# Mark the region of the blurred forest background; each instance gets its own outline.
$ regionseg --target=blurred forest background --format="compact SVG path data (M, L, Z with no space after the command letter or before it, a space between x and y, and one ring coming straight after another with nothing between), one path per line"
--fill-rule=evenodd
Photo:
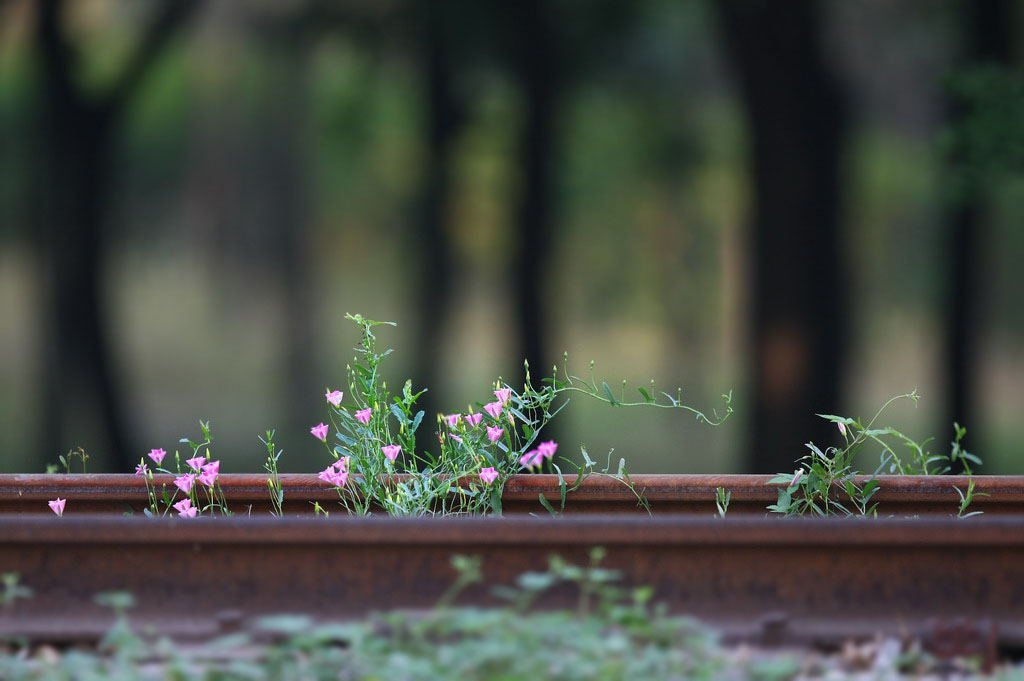
M555 423L562 450L624 456L633 472L791 471L806 442L834 438L814 412L869 416L890 396L918 388L923 400L892 409L885 421L944 451L955 419L968 426L967 447L987 461L983 472L1024 473L1024 316L1020 300L1024 249L1024 85L1021 76L1023 3L1004 0L800 0L522 0L512 3L435 0L0 0L0 471L37 472L73 446L89 450L91 469L127 472L150 447L173 448L208 418L227 472L257 471L264 457L257 435L276 427L286 472L318 470L325 453L307 430L325 417L324 389L341 387L357 334L345 311L400 323L380 335L395 351L388 374L395 389L406 376L430 388L428 409L449 412L486 399L494 379L520 380L523 356L542 374L567 351L571 367L608 381L683 387L684 402L709 411L732 389L736 414L718 429L700 425L684 412L615 409L578 399Z

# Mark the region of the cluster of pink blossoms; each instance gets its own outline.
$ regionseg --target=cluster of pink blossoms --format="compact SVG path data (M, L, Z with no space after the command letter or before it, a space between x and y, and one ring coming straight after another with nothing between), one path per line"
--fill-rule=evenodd
M525 453L520 459L520 465L531 469L541 464L544 458L551 460L557 449L558 445L553 441L549 441L539 444L537 448Z
M311 434L318 439L326 443L329 430L329 426L321 422L310 429ZM325 394L325 398L330 404L336 408L340 408L343 399L344 393L338 390L332 391L328 390ZM354 416L358 421L364 425L368 425L370 421L372 413L371 407L355 412Z
M183 474L173 480L174 485L186 495L191 493L196 481L211 490L219 479L220 465L220 460L207 461L206 457L196 456L185 461L193 472ZM193 505L190 498L186 498L173 505L179 516L193 518L197 516L199 509ZM148 456L159 466L167 454L164 449L154 449L149 452ZM148 474L149 470L145 462L140 462L135 471L136 476L144 476Z
M191 499L186 497L172 506L178 513L180 517L193 518L197 516L198 508L192 505Z
M220 462L219 460L206 463L205 457L195 457L186 461L189 466L195 472L182 475L174 479L174 484L183 492L187 494L191 492L193 486L196 481L207 487L212 488L219 476Z
M318 478L336 487L344 487L347 483L349 473L348 469L349 465L349 457L342 457L330 465L319 474Z

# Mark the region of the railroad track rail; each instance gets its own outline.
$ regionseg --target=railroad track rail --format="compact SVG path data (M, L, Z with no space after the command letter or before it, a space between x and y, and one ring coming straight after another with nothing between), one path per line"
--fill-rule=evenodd
M778 643L833 644L855 635L949 633L1011 648L1024 647L1024 520L1014 516L866 520L733 518L717 519L687 515L583 515L558 518L301 518L245 517L155 520L143 517L77 516L0 515L0 572L16 573L35 596L0 607L0 635L61 642L93 640L112 622L112 615L93 601L96 592L131 591L137 602L130 616L138 631L194 640L241 628L258 615L301 611L320 620L346 619L376 610L430 608L456 577L450 562L453 555L479 555L488 584L511 583L520 573L544 568L550 554L583 564L593 546L607 549L606 567L621 570L625 585L649 585L673 611L692 614L723 630L727 638ZM468 588L459 603L495 604L488 588ZM575 594L557 589L540 600L541 607L570 605Z
M148 500L144 480L132 475L70 475L0 475L0 515L46 511L46 501L59 497L68 499L68 515L141 513ZM765 515L766 507L776 501L777 487L768 483L774 476L758 475L632 475L636 491L641 492L655 513L678 513L707 516L715 514L715 490L721 486L731 491L730 515ZM880 488L872 500L879 502L879 515L908 516L956 515L960 499L954 487L966 492L970 479L965 476L879 476ZM592 476L584 481L580 489L567 496L566 513L645 513L631 490L620 481L600 476ZM974 476L976 497L970 508L991 515L1024 515L1024 476ZM556 505L559 500L558 477L553 475L514 475L507 483L502 497L505 514L546 513L537 501L541 493ZM227 474L219 478L230 507L236 514L265 515L271 511L265 475ZM329 509L337 499L335 491L314 475L285 474L280 477L285 493L285 512L289 515L312 515L314 501ZM166 484L172 491L171 476L156 476L157 485Z

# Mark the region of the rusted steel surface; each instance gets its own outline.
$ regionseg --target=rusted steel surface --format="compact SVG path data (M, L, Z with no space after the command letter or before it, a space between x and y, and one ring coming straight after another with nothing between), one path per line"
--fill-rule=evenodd
M147 501L144 480L132 475L0 475L0 513L35 513L46 509L45 501L59 497L69 499L68 514L141 512ZM721 486L731 491L730 515L764 515L766 506L776 501L776 487L766 484L773 476L755 475L632 475L635 489L646 497L654 513L715 514L715 489ZM873 499L879 502L879 515L914 516L955 514L960 501L955 488L967 490L968 478L963 476L879 476L880 488ZM644 513L632 491L619 480L591 475L577 491L568 495L565 510L569 513ZM970 508L989 514L1024 514L1024 476L973 476L977 497ZM558 477L551 475L517 475L507 482L502 499L505 514L545 513L537 498L542 492L557 507L559 503ZM238 514L266 515L270 509L265 475L237 474L221 476L220 481L232 510ZM290 515L313 514L313 501L327 507L338 499L335 491L314 475L281 475L285 496L285 512ZM173 489L170 476L157 476L157 483Z
M355 518L205 518L194 520L102 517L0 516L0 572L16 572L36 596L0 610L0 634L67 640L95 635L110 623L110 615L91 600L95 592L132 591L138 602L131 615L137 629L199 639L263 613L302 612L321 619L351 618L376 609L430 607L453 582L452 555L480 555L488 584L510 583L522 572L543 568L552 553L581 564L595 545L607 548L605 566L622 570L626 584L649 584L673 611L692 614L722 628L731 637L755 640L825 642L883 632L900 634L934 630L936 621L985 622L1004 644L1020 645L1024 638L1024 522L1017 518L838 520L739 518L720 520L687 516L606 516L433 519ZM542 607L572 604L575 594L563 589L542 597ZM461 603L493 604L487 587L466 590Z

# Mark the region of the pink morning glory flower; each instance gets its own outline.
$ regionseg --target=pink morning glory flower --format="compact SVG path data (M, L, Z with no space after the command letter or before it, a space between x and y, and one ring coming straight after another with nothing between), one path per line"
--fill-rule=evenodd
M339 462L335 462L319 473L318 478L336 487L343 487L347 484L348 472L345 470L339 470L335 468Z
M165 450L161 449L152 449L148 455L157 465L161 464L166 454Z
M520 459L520 465L527 468L532 468L540 464L543 459L543 455L537 448L524 454Z
M845 424L841 422L837 422L837 426L842 435L845 437L847 433Z
M312 435L321 441L326 442L329 427L323 423L321 423L316 426L312 427L310 431Z
M492 467L486 467L481 470L479 476L483 483L488 485L494 482L498 477L498 472Z
M463 439L459 436L451 433L450 437L454 440L460 444L464 443L463 442Z
M538 445L537 450L541 456L551 459L557 450L558 445L553 441L547 441Z
M465 417L466 421L471 427L475 427L479 426L481 422L483 417L483 413L476 413L470 414Z
M502 388L504 389L495 390L494 393L497 399L502 405L506 404L509 400L511 396L512 390L509 388Z
M502 406L503 406L501 402L496 401L484 405L483 409L494 419L498 419L502 410Z
M487 426L487 436L492 444L497 442L503 435L504 429L499 427L495 427Z
M364 425L368 425L370 421L372 412L372 408L366 408L355 413L355 418Z
M214 461L202 467L202 473L198 476L198 480L204 485L208 487L213 487L219 475L220 461Z
M325 394L327 401L335 407L339 407L343 399L344 392L336 390L334 391L330 391Z
M389 461L393 463L401 452L401 447L397 445L387 445L380 448Z
M145 476L148 472L148 467L144 461L139 463L135 470L135 476Z
M66 502L66 499L58 498L54 500L48 501L48 505L55 514L60 517L63 514Z
M450 428L454 428L458 426L461 419L461 414L450 414L452 415L445 416L444 419L446 423Z
M791 481L787 487L792 487L796 485L804 473L803 469L798 469L795 473Z
M183 492L187 494L191 491L193 485L196 479L196 475L189 473L191 474L186 474L174 479L174 484Z
M206 457L198 456L191 459L186 460L186 462L194 471L199 472L206 460Z
M173 505L173 507L178 513L179 517L185 517L192 518L196 517L198 509L192 505L190 498L186 498Z

